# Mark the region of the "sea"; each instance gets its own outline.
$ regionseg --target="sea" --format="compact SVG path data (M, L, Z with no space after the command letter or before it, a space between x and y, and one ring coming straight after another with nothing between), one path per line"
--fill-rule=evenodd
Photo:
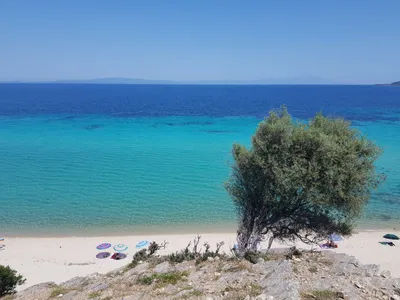
M257 85L156 85L50 84L0 84L0 236L76 236L83 235L173 233L184 232L222 232L235 230L237 218L235 209L223 186L230 173L232 143L241 143L249 147L251 137L260 121L273 109L285 104L292 116L304 122L320 111L329 116L345 118L369 138L375 141L385 151L376 163L377 171L386 173L387 179L372 195L363 217L358 222L359 226L373 228L382 226L397 227L400 221L400 88L387 86Z

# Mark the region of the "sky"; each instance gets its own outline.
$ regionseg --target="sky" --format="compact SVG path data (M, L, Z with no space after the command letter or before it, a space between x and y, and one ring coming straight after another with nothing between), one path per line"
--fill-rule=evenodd
M400 0L372 1L368 0L302 1L293 1L181 0L107 1L99 0L17 1L0 1L0 81L43 81L119 77L187 81L210 80L251 80L307 78L335 83L384 83L400 80Z

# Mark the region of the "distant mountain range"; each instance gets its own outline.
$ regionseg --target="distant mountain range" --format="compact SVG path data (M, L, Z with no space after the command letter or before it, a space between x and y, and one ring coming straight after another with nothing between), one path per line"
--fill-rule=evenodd
M132 78L96 78L98 79L78 80L59 80L52 82L55 83L65 83L72 84L70 83L91 84L171 84L175 83L173 81L161 80L151 80Z
M86 84L194 84L213 85L211 84L221 85L225 84L230 85L255 85L278 84L339 84L334 82L317 77L311 76L307 76L305 77L299 77L276 79L278 78L273 78L261 80L209 80L187 81L158 80L152 80L136 78L102 78L82 80L58 80L50 83Z

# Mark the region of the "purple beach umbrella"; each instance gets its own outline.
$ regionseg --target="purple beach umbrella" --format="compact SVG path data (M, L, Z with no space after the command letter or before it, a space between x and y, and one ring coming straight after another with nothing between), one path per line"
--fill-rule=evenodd
M109 243L103 243L101 244L96 247L98 250L102 250L107 249L111 247L111 244Z
M96 257L96 258L100 259L104 259L110 257L111 254L108 252L101 252L97 254Z

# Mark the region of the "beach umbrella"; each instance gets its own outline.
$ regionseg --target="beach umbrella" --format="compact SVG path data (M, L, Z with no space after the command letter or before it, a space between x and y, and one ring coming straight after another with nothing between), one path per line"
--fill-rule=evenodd
M5 245L4 244L0 244L0 250L4 249L5 247Z
M114 250L118 252L122 252L128 249L128 247L126 245L122 244L118 244L114 246Z
M4 238L0 238L0 241L4 241Z
M128 256L126 254L122 253L114 253L111 257L111 259L118 260L124 259Z
M109 257L111 254L108 252L101 252L97 254L96 257L96 258L100 259L104 259Z
M98 250L102 250L107 249L111 247L111 244L109 243L103 243L101 244L96 247Z
M342 241L343 239L343 237L334 233L334 234L329 235L329 236L328 238L333 241Z
M142 241L141 241L136 244L136 248L141 248L147 246L149 242L144 240Z
M384 238L394 240L398 240L400 239L397 235L393 234L387 234L383 236Z

